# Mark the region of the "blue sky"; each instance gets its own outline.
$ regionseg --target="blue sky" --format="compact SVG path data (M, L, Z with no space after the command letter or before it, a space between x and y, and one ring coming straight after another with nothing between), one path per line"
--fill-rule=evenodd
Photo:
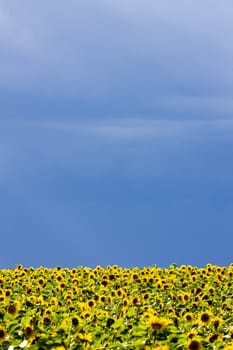
M150 0L48 1L42 0L38 2L2 0L0 4L0 216L1 247L0 268L13 267L20 263L26 266L90 266L115 264L126 267L158 265L165 268L172 263L204 266L208 263L226 266L232 262L233 226L233 31L233 1Z

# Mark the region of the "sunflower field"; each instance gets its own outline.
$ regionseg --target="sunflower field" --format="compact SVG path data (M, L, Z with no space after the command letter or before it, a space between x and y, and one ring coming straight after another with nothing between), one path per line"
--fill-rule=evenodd
M171 264L168 268L160 268L156 266L146 267L123 268L116 266L110 266L104 267L98 266L94 268L80 267L70 269L57 267L52 269L42 267L36 268L25 268L20 264L14 269L0 269L0 349L5 350L27 349L38 350L76 350L80 349L89 350L113 349L164 350L198 350L202 349L219 350L233 350L233 264L223 267L207 264L203 269L191 266Z

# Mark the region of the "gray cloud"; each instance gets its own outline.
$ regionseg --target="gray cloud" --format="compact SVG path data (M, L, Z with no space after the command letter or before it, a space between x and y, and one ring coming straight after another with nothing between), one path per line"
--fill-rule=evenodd
M133 140L140 141L140 139L147 142L155 141L168 142L201 142L207 138L210 141L216 141L233 142L232 136L233 132L233 119L211 120L177 120L173 121L159 119L155 120L142 119L138 118L112 119L108 120L103 118L96 121L89 122L81 121L78 122L74 121L49 121L13 124L13 125L33 129L38 128L42 131L47 129L52 130L58 133L70 134L74 139L76 137L83 142L92 140L97 142L109 140L118 143L123 141L127 142Z

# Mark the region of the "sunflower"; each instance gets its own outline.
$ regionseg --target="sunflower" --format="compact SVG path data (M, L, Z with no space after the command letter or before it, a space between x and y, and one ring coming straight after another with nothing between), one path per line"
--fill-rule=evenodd
M153 347L152 350L169 350L169 346L167 345L158 345L160 346Z
M80 327L81 321L79 318L80 317L75 316L71 319L72 325L75 329L76 329Z
M107 279L103 279L101 282L101 285L105 287L107 287L107 286L109 283Z
M217 341L218 340L222 340L222 336L220 334L216 333L212 334L211 333L208 337L208 341L209 343L213 343Z
M53 296L52 298L51 296L50 303L52 305L58 306L56 305L58 305L58 301L57 297Z
M93 308L95 305L95 301L92 299L90 299L90 301L89 299L87 303L88 307Z
M42 277L41 276L38 280L38 284L41 286L44 286L46 283L45 279Z
M34 329L33 326L29 325L26 325L24 328L24 334L26 338L30 338L32 337L34 333Z
M216 318L212 319L212 322L211 322L215 330L216 330L222 325L223 321L223 319L218 317L214 317Z
M17 315L19 311L19 304L20 303L16 302L12 304L10 304L7 308L7 312L12 315L14 316L18 316Z
M197 331L195 330L191 330L193 331L188 332L187 336L189 340L190 339L194 339L197 335Z
M177 297L178 301L183 304L184 302L184 300L183 293L179 293Z
M90 319L91 318L91 314L87 311L83 313L82 316L84 319Z
M150 316L147 322L147 326L154 332L160 333L161 332L171 324L171 321L163 317L154 316Z
M223 350L233 350L233 344L231 343L229 344L227 344L224 348Z
M123 290L120 288L116 290L116 294L118 297L122 297L123 295Z
M150 293L148 292L144 292L144 294L142 296L143 301L148 301L148 300L150 297Z
M200 340L196 338L192 338L188 343L187 348L189 350L200 350L202 348L202 344Z
M207 310L207 311L202 312L200 315L200 323L204 325L206 325L210 323L212 314L211 313L211 312Z
M130 300L126 297L124 297L124 299L122 301L123 306L126 307L130 304Z
M12 294L12 290L10 289L6 289L5 294L6 297L8 297Z
M4 295L0 295L0 301L1 303L5 303L6 300L6 296Z
M187 303L190 299L191 296L190 293L185 292L184 294L183 292L183 299L184 303Z
M211 288L210 286L208 291L211 295L215 293L215 288L211 286Z
M6 340L7 336L7 333L4 327L0 326L0 343Z
M194 319L194 317L192 313L190 312L188 312L184 314L184 319L188 322L192 322Z
M47 316L44 316L42 320L42 321L45 326L49 326L51 323L51 318Z
M76 338L80 340L85 344L90 343L92 340L92 334L90 333L84 333L86 334L82 333L78 333L76 336Z
M140 303L140 301L138 297L137 296L133 296L135 297L132 297L131 301L131 305L139 305Z

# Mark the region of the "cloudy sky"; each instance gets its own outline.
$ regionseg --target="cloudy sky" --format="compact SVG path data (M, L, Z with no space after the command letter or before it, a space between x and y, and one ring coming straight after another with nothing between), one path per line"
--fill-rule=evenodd
M30 1L0 0L0 221L1 243L0 268L14 267L20 263L26 266L90 266L114 264L125 267L158 265L165 268L172 263L204 266L209 263L227 266L232 262L233 226L233 95L233 4L231 0L216 1L168 0L70 0Z

